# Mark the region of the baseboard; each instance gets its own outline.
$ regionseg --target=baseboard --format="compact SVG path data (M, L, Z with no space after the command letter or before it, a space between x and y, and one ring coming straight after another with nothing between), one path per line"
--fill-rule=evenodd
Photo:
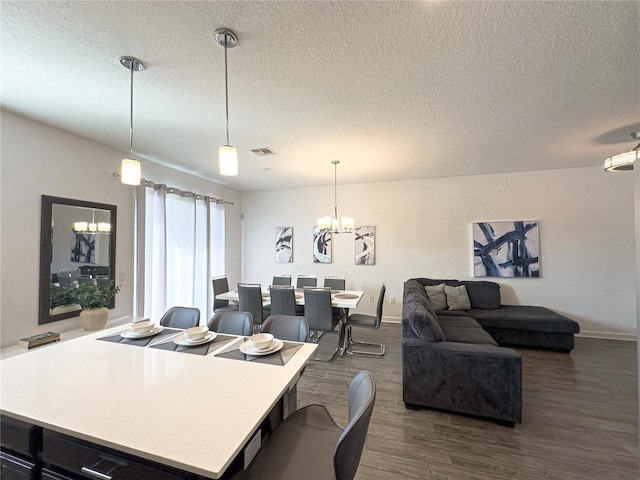
M637 335L635 334L622 333L608 332L586 331L582 331L576 335L577 337L592 338L604 339L630 341L637 342Z

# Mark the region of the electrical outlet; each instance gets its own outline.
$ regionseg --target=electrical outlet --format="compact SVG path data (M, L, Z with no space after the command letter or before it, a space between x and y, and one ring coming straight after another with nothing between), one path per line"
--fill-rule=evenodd
M374 296L370 296L369 298L369 302L372 303L374 302Z
M395 297L390 297L389 302L390 300L390 304L395 304Z

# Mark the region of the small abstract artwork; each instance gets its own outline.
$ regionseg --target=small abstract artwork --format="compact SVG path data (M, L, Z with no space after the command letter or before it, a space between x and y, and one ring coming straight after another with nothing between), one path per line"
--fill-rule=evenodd
M474 273L474 277L540 277L539 264L539 252L538 221L505 221L503 222L485 222L473 223Z
M276 227L276 263L293 263L293 227Z
M315 225L313 233L313 263L331 263L331 241L332 235L330 229L320 229Z
M71 255L70 262L87 263L94 263L93 256L95 249L95 235L78 233L74 232L72 239Z
M355 265L375 265L375 226L359 226L354 229L355 237Z

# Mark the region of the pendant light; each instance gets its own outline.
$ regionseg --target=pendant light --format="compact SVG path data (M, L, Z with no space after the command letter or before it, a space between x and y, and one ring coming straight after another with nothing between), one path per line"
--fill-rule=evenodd
M126 56L122 56L119 60L122 66L130 70L130 156L122 160L121 165L121 183L129 185L139 185L141 181L141 167L140 162L133 158L133 77L134 71L144 71L144 65L138 60L132 57Z
M622 171L633 170L635 165L640 157L640 142L635 148L630 151L609 157L604 160L604 170L608 172ZM631 133L632 139L640 139L640 129Z
M234 176L238 174L238 157L236 148L230 145L229 138L229 119L228 96L228 79L227 56L227 49L235 47L238 41L236 35L231 31L222 27L214 32L214 38L217 43L224 47L225 55L225 98L226 120L226 144L219 148L219 171L222 176Z
M354 228L354 219L351 217L342 217L341 222L338 218L337 189L337 165L341 162L336 159L331 162L334 166L334 217L333 219L329 216L318 218L318 228L321 230L325 230L329 229L333 233L337 234L342 233L351 233Z

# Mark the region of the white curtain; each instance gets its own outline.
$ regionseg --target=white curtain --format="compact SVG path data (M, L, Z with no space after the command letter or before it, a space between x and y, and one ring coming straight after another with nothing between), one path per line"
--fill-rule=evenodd
M153 188L140 186L137 197L138 203L137 295L137 315L148 317L157 322L170 307L177 306L198 307L201 313L201 324L206 324L211 315L213 307L211 277L224 274L224 207L210 201L210 197L197 197L192 194L173 194L163 184Z

